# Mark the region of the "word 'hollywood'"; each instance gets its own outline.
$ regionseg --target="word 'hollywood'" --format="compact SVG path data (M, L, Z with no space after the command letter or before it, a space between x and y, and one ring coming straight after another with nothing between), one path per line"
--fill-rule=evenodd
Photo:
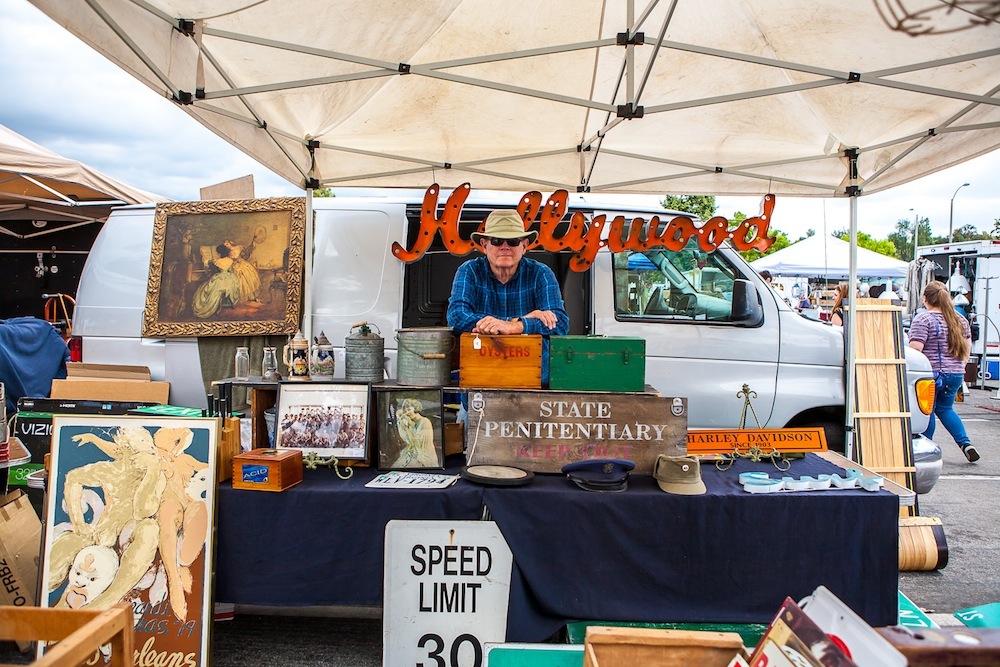
M539 247L554 252L569 250L574 252L569 268L578 272L586 271L592 264L600 248L608 247L611 252L640 251L663 247L673 251L682 250L692 237L697 237L699 246L704 252L712 252L728 239L738 251L754 249L765 251L775 242L767 233L775 201L774 194L764 195L761 215L747 218L730 231L727 218L715 216L697 228L689 216L676 216L661 227L660 217L655 215L648 221L637 216L629 222L620 214L611 221L607 239L601 239L603 229L609 222L604 214L594 216L588 229L584 214L578 210L571 217L569 227L562 236L555 236L556 227L563 220L568 208L568 191L556 190L542 206L542 193L533 190L522 196L516 208L528 230L538 219L538 238L528 249ZM471 191L471 184L465 183L455 189L448 198L440 218L436 214L440 189L436 183L426 191L421 209L419 230L409 251L395 241L392 246L393 256L406 263L416 261L430 248L436 232L440 234L445 247L452 255L465 255L476 249L476 243L459 237L459 220L463 206Z

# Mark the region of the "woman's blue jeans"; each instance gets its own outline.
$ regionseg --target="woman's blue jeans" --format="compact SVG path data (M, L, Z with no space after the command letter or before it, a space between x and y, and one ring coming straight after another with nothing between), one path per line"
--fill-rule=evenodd
M957 393L963 383L964 375L959 373L940 373L937 378L934 411L930 417L928 429L925 433L926 437L933 439L936 424L935 416L939 419L958 445L963 447L971 442L960 418L953 407Z

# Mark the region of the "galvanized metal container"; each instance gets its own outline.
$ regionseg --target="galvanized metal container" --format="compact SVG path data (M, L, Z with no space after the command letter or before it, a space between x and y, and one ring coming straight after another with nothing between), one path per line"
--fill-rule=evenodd
M351 332L345 339L345 377L347 381L360 382L381 382L384 378L384 339L378 334L371 331L371 326L365 321L352 326Z
M397 380L400 384L422 386L443 386L448 384L450 380L452 350L454 346L454 339L451 328L445 327L429 327L427 328L406 328L397 330L396 339L398 343L397 354Z

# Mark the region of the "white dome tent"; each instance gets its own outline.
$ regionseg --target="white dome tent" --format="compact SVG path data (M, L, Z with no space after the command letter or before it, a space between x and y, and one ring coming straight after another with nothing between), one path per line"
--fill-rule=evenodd
M850 274L850 243L836 237L830 236L813 235L795 243L786 248L760 258L751 263L752 267L759 272L767 270L774 275L813 277L821 277L829 280L848 279ZM907 278L908 263L859 247L857 251L857 278Z

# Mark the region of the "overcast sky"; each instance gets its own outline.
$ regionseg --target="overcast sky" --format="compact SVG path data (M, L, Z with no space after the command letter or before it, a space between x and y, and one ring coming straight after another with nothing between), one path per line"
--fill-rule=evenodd
M0 5L0 54L4 99L0 107L0 124L53 151L80 161L134 187L181 201L198 199L200 188L252 173L258 197L300 195L303 191L271 172L205 128L173 104L145 87L42 14L25 0L1 0ZM1000 150L884 193L859 198L859 229L884 239L902 218L929 217L934 234L947 235L950 201L957 187L969 182L954 199L954 227L970 224L989 232L1000 215ZM849 227L849 201L778 197L772 225L795 240L811 229L823 234ZM719 214L731 217L736 210L755 216L760 211L760 198L719 197Z

